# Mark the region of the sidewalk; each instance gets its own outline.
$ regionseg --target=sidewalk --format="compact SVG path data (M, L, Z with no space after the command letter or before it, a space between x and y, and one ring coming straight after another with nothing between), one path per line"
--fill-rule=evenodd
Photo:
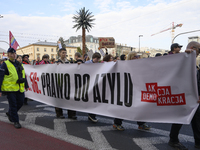
M0 121L0 144L1 150L67 150L85 150L85 148L80 147L64 141L59 140L49 136L33 131L22 127L21 129L15 129L15 127L10 123L5 123Z

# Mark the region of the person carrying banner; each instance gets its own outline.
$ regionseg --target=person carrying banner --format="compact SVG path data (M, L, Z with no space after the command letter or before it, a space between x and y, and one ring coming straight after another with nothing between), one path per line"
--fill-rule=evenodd
M22 106L24 101L24 90L25 88L27 92L28 90L28 86L23 65L23 64L17 61L16 60L16 50L13 48L9 48L7 52L7 53L9 60L6 61L2 64L0 72L0 85L1 89L0 90L0 97L2 94L2 92L7 95L7 97L9 104L9 110L6 114L8 117L9 121L14 123L14 127L18 129L22 127L21 126L19 122L19 118L18 113L17 113Z
M124 131L125 130L123 126L122 127L122 123L123 119L115 118L114 121L113 128L118 129L116 130ZM137 122L138 126L138 129L147 130L148 130L152 127L148 125L144 122ZM132 51L130 52L129 53L127 59L128 60L133 60L138 59L137 53ZM123 59L125 56L124 54Z
M126 60L126 55L122 54L120 57L120 60Z
M177 149L183 150L187 150L187 148L181 143L180 143L178 138L179 132L182 126L182 124L172 124L170 134L170 139L168 143L171 147L173 147ZM199 105L193 118L191 122L192 127L195 141L195 148L200 149L200 105ZM188 44L185 51L187 53L191 53L192 51L196 51L196 58L199 54L200 50L200 43L196 42L197 41L193 41L189 43ZM197 102L200 103L200 71L198 65L197 68L197 83L199 99Z
M200 149L200 104L199 105L195 114L191 122L192 127L193 131L194 138L195 142L195 148ZM196 52L196 58L199 55L200 51L200 43L193 41L188 44L186 52L195 50ZM198 92L199 98L198 103L200 103L200 74L200 70L198 66L197 67L197 78Z
M50 64L49 61L49 55L48 54L44 54L42 58L42 60L39 64L39 65L46 64Z
M170 145L172 147L182 150L187 150L187 148L179 142L178 135L180 130L182 126L182 124L172 124L170 134L170 139L168 143L168 145ZM180 51L182 47L182 45L180 45L177 43L173 43L171 46L171 52L170 50L169 55L174 54L180 53Z
M117 62L115 61L120 60L120 57L119 56L115 56L114 58L114 62Z
M51 60L51 64L54 64L55 62L55 58L52 58Z
M85 62L86 64L91 63L99 63L101 57L100 53L96 52L92 55L92 59ZM88 114L88 119L93 122L95 123L99 120L96 119L96 114L90 114L92 113Z
M171 46L171 51L167 52L170 54L173 54L180 53L180 51L182 47L182 45L180 45L177 43L173 43Z
M26 54L22 56L22 61L23 59L22 63L24 64L28 64L31 65L29 61L29 55L26 55ZM24 100L24 105L28 105L27 100L28 102L28 98L25 97Z
M76 52L75 55L75 63L79 64L84 63L82 59L81 58L81 54L78 52Z
M30 65L29 59L29 55L26 55L26 54L22 56L23 64L29 64Z
M40 61L40 57L37 57L37 60L35 61L35 65L39 65Z
M67 52L65 48L61 48L60 50L59 48L59 56L60 56L58 60L58 61L55 62L58 64L69 64L69 62L66 58L66 56ZM64 119L65 117L63 116L63 112L62 108L55 107L56 114L57 118ZM76 112L77 111L69 110L68 111L68 118L76 120L77 119Z

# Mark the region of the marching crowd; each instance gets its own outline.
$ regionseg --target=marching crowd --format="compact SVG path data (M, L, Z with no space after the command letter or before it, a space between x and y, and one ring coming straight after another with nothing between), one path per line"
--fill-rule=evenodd
M106 53L101 62L101 54L97 52L94 53L90 59L86 54L83 59L79 52L75 53L75 61L66 59L67 52L65 48L61 48L59 51L59 57L57 61L54 59L50 60L48 54L42 55L42 61L38 56L37 60L32 61L32 63L29 62L29 55L25 55L21 56L16 54L16 50L10 47L7 52L8 59L4 59L0 61L1 65L0 70L0 96L3 94L7 95L7 97L9 104L9 109L6 114L10 122L13 122L15 128L21 128L19 121L18 113L17 113L24 103L24 105L28 105L24 92L28 90L28 86L27 81L25 76L25 72L22 64L38 65L49 64L62 64L77 63L78 65L82 63L99 63L115 61L124 61L142 59L142 56L138 55L137 52L131 51L127 56L123 55L114 57L107 52L107 48L105 48ZM170 139L168 144L173 147L177 149L184 150L188 150L184 145L180 143L178 138L179 132L183 124L172 124L170 134ZM192 127L195 141L195 147L200 149L200 108L199 106L191 122ZM180 53L182 46L177 43L171 44L171 49L169 53L161 54L157 52L156 57L166 57L163 55L170 55ZM200 43L192 41L187 46L185 53L191 53L196 50L196 56L198 56L200 51ZM118 130L122 131L125 129L122 125L122 118L115 118L114 121L113 127ZM139 128L137 129L148 130L152 127L144 122L137 122ZM63 110L60 108L55 107L56 117L60 119L64 119ZM200 73L199 66L197 66L197 78L198 92L200 97ZM68 110L68 118L73 119L77 119L76 112L72 110ZM96 119L96 114L88 114L88 119L93 122L98 122L97 117ZM200 103L200 100L197 102Z

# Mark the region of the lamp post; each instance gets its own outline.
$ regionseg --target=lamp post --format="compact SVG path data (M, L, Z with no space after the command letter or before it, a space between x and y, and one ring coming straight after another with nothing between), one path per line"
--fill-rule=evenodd
M139 53L140 51L140 37L143 37L143 35L139 35Z
M179 36L179 35L186 34L194 32L200 32L200 30L193 30L195 31L190 31L181 33L175 36L172 41L172 45L174 42L175 38Z

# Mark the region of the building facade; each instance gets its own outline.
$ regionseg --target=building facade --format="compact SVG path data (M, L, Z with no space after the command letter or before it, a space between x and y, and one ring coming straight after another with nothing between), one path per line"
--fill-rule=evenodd
M50 59L54 58L56 59L58 58L57 53L58 53L57 48L57 43L44 41L45 42L41 41L38 41L38 42L31 44L21 48L17 49L16 53L19 55L23 55L25 54L29 55L29 59L30 61L32 60L36 60L38 56L39 57L40 57L41 60L44 54L48 54L50 57ZM68 45L66 45L67 55L68 55L67 59L73 58L74 60L74 55L77 51L77 47Z
M86 45L89 50L91 50L91 48L94 52L97 51L98 51L99 43L98 37L94 37L91 35L87 35L85 41L86 41ZM80 35L76 36L71 36L68 40L64 41L65 45L69 45L77 47L80 47L82 50L82 36Z
M123 55L121 54L129 55L127 54L131 51L135 51L136 48L128 46L125 44L125 45L117 43L115 45L115 49L113 50L113 54L114 53L118 56Z
M193 37L188 37L188 43L192 41L195 41L200 43L200 37L198 36L191 36Z
M118 55L119 57L122 54L127 54L131 51L131 47L129 47L129 46L116 43L115 46L115 48L108 48L108 54L112 54L114 56ZM95 37L91 35L87 35L86 38L86 46L88 49L89 50L93 50L93 52L99 52L98 47L99 49L99 41L98 37ZM65 42L66 45L70 45L74 46L79 47L82 49L82 36L80 35L76 36L72 36L67 40ZM133 51L136 48L132 48Z

